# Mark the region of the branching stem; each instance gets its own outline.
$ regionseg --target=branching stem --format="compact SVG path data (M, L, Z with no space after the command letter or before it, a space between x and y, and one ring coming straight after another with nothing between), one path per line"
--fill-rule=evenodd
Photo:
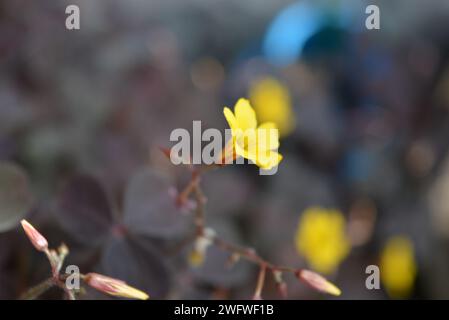
M186 201L192 194L196 203L195 215L194 219L196 230L196 236L204 237L208 239L217 247L228 252L234 256L238 256L259 266L260 270L258 281L255 293L255 298L260 298L264 284L267 270L297 274L302 270L300 269L274 264L258 255L254 249L242 247L236 245L228 242L217 235L205 232L206 228L205 215L205 208L206 198L200 184L201 180L200 178L201 174L205 170L194 170L192 174L192 178L188 185L180 194L182 201Z

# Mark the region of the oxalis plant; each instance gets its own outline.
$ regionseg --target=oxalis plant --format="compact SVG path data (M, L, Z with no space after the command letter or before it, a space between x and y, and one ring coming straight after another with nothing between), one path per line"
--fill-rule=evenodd
M258 125L255 111L247 99L240 99L236 104L233 112L225 106L223 112L232 132L232 137L220 154L218 164L193 166L189 165L185 166L191 171L191 180L179 194L176 199L178 206L187 206L189 202L193 200L195 204L194 209L195 234L193 248L188 259L192 265L201 265L206 257L207 249L211 244L231 254L227 265L232 266L242 258L258 266L259 272L254 292L253 299L258 300L262 299L262 295L267 273L271 273L281 296L285 298L288 294L287 285L283 278L284 273L290 273L314 289L325 293L337 296L341 294L340 289L320 275L312 271L286 266L278 265L267 260L260 256L255 249L242 247L230 243L223 239L211 228L206 225L206 214L205 210L206 198L201 186L201 177L210 170L221 168L240 157L250 160L262 169L270 170L281 162L283 157L276 151L279 146L279 137L275 123L268 122ZM175 156L167 149L163 149L164 153L169 157Z
M115 255L129 259L133 257L130 252L136 253L145 261L159 262L153 252L146 250L146 244L142 242L142 235L163 235L163 228L157 226L144 208L158 201L163 201L155 210L171 219L175 217L165 207L169 203L180 212L189 211L193 220L193 228L181 242L183 247L187 245L192 246L187 260L191 266L198 267L205 263L209 247L214 246L228 254L227 268L238 268L239 260L245 260L257 266L259 270L252 299L261 300L267 277L272 276L280 295L284 298L288 297L288 287L285 274L290 274L317 291L337 296L342 293L336 286L315 272L301 268L279 265L264 258L253 248L238 246L222 238L214 229L207 225L206 203L207 199L202 187L202 177L212 170L221 170L238 158L248 159L263 170L270 170L282 161L282 155L278 154L279 140L276 126L272 123L258 124L255 112L248 100L240 99L236 104L233 111L224 107L224 115L232 132L232 136L218 156L220 161L210 165L202 164L197 165L183 164L186 171L190 172L190 179L177 191L170 187L168 194L162 197L162 193L155 197L166 185L149 173L141 174L132 180L126 192L122 214L118 217L111 213L107 195L96 181L88 177L80 177L67 186L62 194L57 208L66 231L76 227L76 234L80 240L100 248L105 247L107 262ZM50 264L51 276L22 295L23 299L35 299L52 287L58 287L64 292L67 299L76 299L83 291L83 287L72 289L67 284L68 275L61 272L65 259L69 252L69 248L63 244L56 249L49 249L47 239L26 220L22 220L22 226L34 247L45 254ZM85 274L79 274L79 278L84 284L107 294L120 297L136 299L149 299L148 294L129 285L121 280L93 272ZM156 279L166 278L161 265L153 269L142 269L147 263L139 263L139 269L134 269L133 276L142 271L147 282L155 274ZM160 148L169 159L173 155L170 149ZM122 259L111 259L119 263L132 263ZM140 281L133 280L135 285L144 285ZM171 233L173 237L178 227L174 227ZM171 225L164 220L164 227ZM93 217L94 212L101 215Z
M21 224L27 236L35 248L39 251L45 254L49 262L51 270L51 276L40 284L30 289L22 295L22 299L35 299L44 293L49 289L53 287L60 287L65 293L68 300L76 300L76 296L81 288L72 288L66 284L70 277L66 274L61 274L61 270L65 259L69 252L68 248L65 244L61 244L57 249L49 249L47 239L26 220L22 220ZM145 293L128 285L123 281L96 273L88 273L86 274L75 274L74 276L80 279L86 284L95 289L113 296L146 300L150 297Z

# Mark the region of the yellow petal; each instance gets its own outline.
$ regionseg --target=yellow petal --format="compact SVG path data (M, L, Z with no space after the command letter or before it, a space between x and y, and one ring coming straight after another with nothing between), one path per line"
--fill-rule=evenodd
M257 156L256 163L259 167L265 170L269 170L276 166L282 161L283 157L282 155L275 151L271 151L267 150L264 152L258 152Z
M235 138L235 142L234 146L237 155L243 157L252 161L255 163L257 162L257 141L256 137L255 130L247 130L243 135L239 129L237 135Z
M254 110L247 99L240 98L237 102L234 109L236 119L238 128L239 128L244 131L248 129L256 129L257 125L256 115Z
M257 131L258 145L259 147L264 149L271 150L278 149L279 147L279 131L276 126L275 123L271 122L266 122L264 123L258 127Z
M237 123L237 121L234 115L230 109L226 107L223 110L224 115L228 123L229 127L233 130L237 129L238 128Z

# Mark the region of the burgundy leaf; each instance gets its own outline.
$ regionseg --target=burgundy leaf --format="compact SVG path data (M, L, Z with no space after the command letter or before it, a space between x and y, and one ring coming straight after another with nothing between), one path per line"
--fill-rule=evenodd
M111 207L106 194L99 182L93 177L86 175L81 175L72 179L65 187L61 193L57 207L57 217L64 229L80 242L93 245L101 243L108 236L114 221Z

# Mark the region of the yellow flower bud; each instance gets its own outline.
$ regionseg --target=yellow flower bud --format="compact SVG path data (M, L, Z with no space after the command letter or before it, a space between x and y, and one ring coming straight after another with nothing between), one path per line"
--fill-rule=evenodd
M320 275L314 272L307 270L302 270L297 273L297 277L302 281L307 284L311 287L319 291L330 294L336 296L341 295L341 290L333 284Z
M98 290L110 295L122 297L127 298L145 300L149 299L149 296L144 292L132 287L128 285L123 281L105 276L100 274L94 273L88 273L84 278L85 282L90 286Z

